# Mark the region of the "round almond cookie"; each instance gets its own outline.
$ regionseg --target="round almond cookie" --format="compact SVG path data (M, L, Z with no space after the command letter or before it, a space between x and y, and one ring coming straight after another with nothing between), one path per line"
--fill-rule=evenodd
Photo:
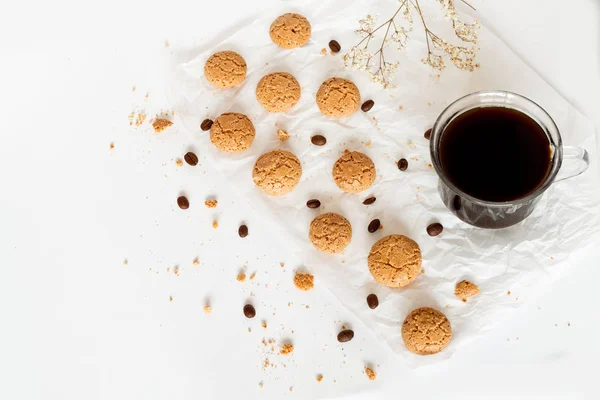
M237 53L232 51L223 51L215 53L209 57L204 66L204 71L206 79L213 85L218 88L229 88L234 87L242 83L246 77L247 67L244 58Z
M292 191L299 181L302 173L302 168L300 162L296 156L290 152L282 150L275 150L264 154L259 157L254 166L252 175L254 183L267 194L271 196L282 196Z
M316 95L316 102L322 114L329 116L338 118L348 116L357 111L360 105L360 93L358 87L351 81L343 78L333 77L322 83Z
M234 113L224 113L215 120L210 129L210 141L220 150L229 153L239 153L249 148L254 140L255 134L255 129L251 121L244 114Z
M264 109L270 112L284 112L289 110L295 106L299 100L301 95L301 88L298 82L294 76L288 73L282 72L276 72L264 76L259 82L256 89L256 96L258 101Z
M334 213L326 213L317 217L311 222L309 232L309 238L313 244L318 250L329 253L341 253L347 247L351 240L352 234L352 230L350 222L344 216Z
M309 39L311 35L311 26L308 20L304 16L294 13L287 13L278 17L270 26L270 36L273 42L280 47L286 49L291 49L299 47L305 44Z
M413 353L420 355L429 355L437 353L444 349L449 343L452 337L452 330L450 322L443 313L432 308L427 307L423 307L414 310L407 316L402 325L402 338L407 349Z
M346 150L342 156L335 163L332 171L333 179L338 187L345 192L352 193L359 193L369 188L375 180L376 174L375 166L372 160L364 154L356 151L350 151Z
M422 257L419 245L411 239L402 235L389 235L377 241L371 248L368 258L368 266L371 273L377 282L388 287L397 288L405 286L412 282L421 272Z

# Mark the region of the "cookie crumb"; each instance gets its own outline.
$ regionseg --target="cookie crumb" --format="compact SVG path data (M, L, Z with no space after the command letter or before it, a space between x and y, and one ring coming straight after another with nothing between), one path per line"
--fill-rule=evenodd
M136 90L136 86L133 86L132 88L132 92L135 92Z
M296 273L294 277L294 285L299 289L303 291L307 291L312 289L314 286L314 276L310 274Z
M146 114L142 113L138 113L136 117L135 118L135 125L137 126L141 126L144 122L146 118Z
M480 292L478 286L467 280L462 280L456 284L455 291L455 296L462 300L463 302L467 302L467 298L468 299L476 295Z
M398 110L403 110L403 106L401 104L398 108Z
M282 262L280 262L280 267L284 268L283 267L286 265Z
M210 199L212 200L206 200L205 203L204 203L207 208L216 208L218 204L218 201L214 199Z
M244 282L246 279L246 275L242 272L237 275L237 281L242 282Z
M123 262L124 265L128 265L128 261L126 258Z
M326 48L322 48L321 52L319 52L323 55L326 55L327 53L327 52Z
M293 387L289 387L289 391L292 392L293 391Z
M168 48L170 44L169 43L167 40L165 40L164 45L165 48Z
M111 150L114 149L115 146L113 142L111 142L109 146L109 147Z
M171 296L169 296L169 302L172 302L173 301L173 297Z
M294 350L294 346L290 344L284 344L280 350L280 354L285 355L287 355L293 352Z
M194 264L192 265L199 265L200 263L198 259L199 258L195 258L192 263Z
M250 275L249 280L254 280L256 276L256 273L254 272Z
M181 159L177 159L176 161L176 165L179 167L182 167L183 165L183 161Z
M263 386L263 382L259 382L259 388L261 388L262 390Z
M153 128L156 133L160 133L162 132L173 124L172 122L166 119L158 118L152 124Z
M511 294L510 289L507 293L508 296L512 295Z
M322 374L318 374L316 378L317 382L322 382L323 378L323 375Z
M266 321L262 321L261 326L266 329L267 328L267 324Z
M212 310L210 305L205 305L204 308L204 312L206 315L210 315Z
M366 366L364 370L368 378L368 379L372 381L376 379L376 375L374 371L370 368Z
M216 229L218 228L218 223L215 219L215 221L213 221L212 226L215 230Z
M280 141L285 141L289 139L290 137L290 136L287 131L286 131L282 129L278 129L277 132L278 137Z

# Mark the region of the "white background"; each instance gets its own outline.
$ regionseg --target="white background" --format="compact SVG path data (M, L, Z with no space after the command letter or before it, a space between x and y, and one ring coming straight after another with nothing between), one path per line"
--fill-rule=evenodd
M319 284L313 292L299 293L291 283L296 261L260 239L268 236L260 220L213 175L209 166L176 168L174 160L182 155L164 152L164 165L146 165L144 152L157 151L170 140L168 135L152 136L148 130L130 128L127 115L137 107L158 110L166 107L166 76L175 55L208 42L213 34L234 25L262 7L273 6L278 1L237 1L107 2L92 4L70 1L13 3L4 7L0 35L0 114L2 122L0 216L0 399L167 399L274 398L384 398L408 396L419 398L598 398L596 367L600 352L597 336L600 325L596 294L600 253L596 248L573 256L571 270L542 296L515 310L514 317L442 364L413 371L397 360ZM593 0L552 1L538 0L472 0L487 24L574 105L594 121L600 133L600 37L600 4ZM261 338L292 339L297 350L290 356L267 355ZM340 346L334 338L342 323L353 327L357 334L351 344ZM176 207L174 199L183 188L196 200L185 214ZM240 311L247 299L256 304L258 317L248 322ZM244 265L258 277L242 284L234 278ZM372 364L379 378L370 383L361 371L365 364ZM235 233L241 220L250 226L250 236L242 241ZM201 201L214 195L221 202L216 210L205 209ZM278 366L264 370L260 365L267 356ZM214 313L205 316L201 309L208 300ZM217 231L210 226L215 217L220 222ZM325 376L320 384L314 378L319 372ZM179 265L179 277L168 271ZM263 318L269 324L265 330L259 325ZM201 265L191 265L196 256Z

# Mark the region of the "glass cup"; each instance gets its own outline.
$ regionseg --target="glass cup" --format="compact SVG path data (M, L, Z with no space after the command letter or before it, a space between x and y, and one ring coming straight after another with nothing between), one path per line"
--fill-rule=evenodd
M430 140L430 150L432 163L439 177L438 189L443 202L449 210L466 223L477 227L493 229L509 227L522 221L530 215L541 196L553 183L580 175L589 167L589 157L586 150L578 147L563 146L561 136L558 128L548 113L532 100L514 93L503 91L482 91L467 95L450 104L438 117L432 129ZM551 147L551 168L543 183L533 192L524 197L514 200L502 202L485 201L474 197L458 189L448 178L444 172L440 159L440 142L446 128L456 117L470 110L483 107L502 107L509 108L522 112L534 120L545 132Z

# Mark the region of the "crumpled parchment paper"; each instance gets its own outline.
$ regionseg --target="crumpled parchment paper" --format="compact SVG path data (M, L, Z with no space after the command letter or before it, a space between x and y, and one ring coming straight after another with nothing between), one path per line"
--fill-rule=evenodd
M569 256L593 240L598 241L600 193L596 143L592 124L569 104L484 26L480 35L479 69L470 74L449 66L438 80L433 79L430 68L419 61L426 55L426 45L417 20L407 49L397 54L401 63L395 81L397 88L385 90L370 81L365 73L343 70L342 54L358 41L353 31L367 14L380 15L384 21L397 7L397 2L319 1L302 4L285 4L243 22L196 52L195 56L175 68L170 103L201 154L265 220L273 234L274 244L288 246L316 277L316 284L326 285L337 297L396 352L415 365L441 360L509 315L515 307L546 287L565 270L577 267L568 264ZM590 153L592 165L583 176L552 185L528 220L511 228L495 231L473 228L458 220L443 206L437 191L438 178L430 165L429 142L422 136L446 105L467 93L487 89L503 89L523 94L543 106L556 121L566 145L584 146ZM366 259L373 243L387 234L405 234L419 243L423 256L423 274L406 288L393 290L377 284L369 273ZM455 334L447 350L430 357L415 356L405 349L401 336L402 321L412 309L428 305L444 312L450 320ZM300 158L303 170L301 181L291 194L281 198L270 198L252 184L252 166L260 154L275 149L290 150ZM369 113L359 111L350 117L336 120L321 115L314 100L320 83L333 75L352 79L361 91L362 100L373 99L376 104ZM252 148L238 155L221 154L210 142L208 132L200 131L200 122L227 112L243 112L253 121L257 132ZM297 106L287 113L269 114L255 101L256 82L268 72L291 72L302 85L302 96ZM332 165L345 149L362 151L374 160L378 174L374 185L362 194L346 194L337 188L331 176ZM342 255L320 254L307 239L310 221L323 212L338 212L348 218L354 228L352 242ZM203 64L212 53L228 49L241 53L248 65L248 77L240 87L226 90L213 89L203 76ZM298 12L308 17L313 29L310 43L291 52L273 45L267 32L272 21L284 12ZM421 1L431 29L451 33L436 1ZM464 303L454 296L454 285L465 278L480 286L481 294ZM426 225L439 221L445 228L439 237L428 237ZM381 305L375 310L368 309L365 298L370 293L377 293ZM384 228L373 234L367 232L367 224L374 218L379 218ZM311 144L310 136L322 133L328 140L322 148ZM340 41L342 52L331 55L327 45L332 38ZM323 203L319 210L308 209L304 203L315 197ZM409 162L408 171L399 171L395 162L404 156ZM281 143L276 134L278 128L286 130L292 138ZM369 195L378 197L371 207L361 204Z

